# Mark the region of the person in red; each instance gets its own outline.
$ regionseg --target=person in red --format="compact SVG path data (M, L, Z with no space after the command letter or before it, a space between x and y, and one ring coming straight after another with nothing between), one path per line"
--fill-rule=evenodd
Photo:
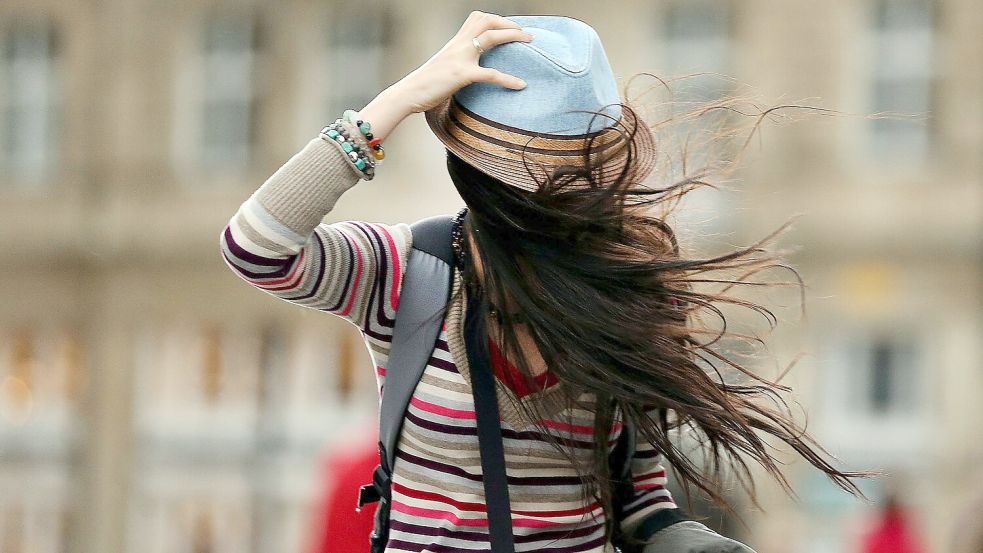
M874 522L874 526L864 535L861 549L862 553L922 553L926 551L905 513L893 493L887 496L885 504L878 517Z
M358 512L355 511L359 486L371 479L372 473L379 461L375 441L358 440L355 446L328 456L324 464L324 496L317 512L314 527L314 538L310 553L332 553L368 551L369 536L373 528L375 505L370 505ZM376 430L364 433L375 437Z

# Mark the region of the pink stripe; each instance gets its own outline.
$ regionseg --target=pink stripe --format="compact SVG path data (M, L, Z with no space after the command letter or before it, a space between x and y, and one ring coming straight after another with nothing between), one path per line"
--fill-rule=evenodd
M425 411L443 416L457 419L474 420L476 416L474 411L454 409L438 405L413 397L410 403L414 406Z
M635 483L634 488L635 491L639 491L657 489L664 489L664 485L652 483L653 484L643 484Z
M398 501L393 500L392 505L393 510L413 516L435 520L445 520L457 526L474 527L488 527L487 519L474 519L462 518L450 512L433 509L429 509L410 506ZM563 523L555 521L530 519L524 518L517 518L513 516L512 521L513 527L532 528L544 528L564 525Z
M663 469L657 471L634 477L636 481L639 481L651 478L666 478L666 471Z
M377 366L376 368L376 372L378 376L385 377L386 375L386 370L385 368L381 366Z
M534 528L544 528L558 526L562 526L566 525L562 521L557 521L516 518L513 517L513 527ZM582 518L582 514L576 517L578 520Z
M548 428L576 433L587 434L593 435L593 427L588 425L579 425L552 420L540 421ZM611 432L614 433L622 429L623 423L619 422L613 423Z
M347 234L342 233L345 237L353 246L356 252L357 270L351 287L349 291L350 295L348 304L338 315L343 316L348 315L352 309L359 288L363 267L363 261L362 252L357 243L346 235Z
M392 509L398 512L407 514L423 518L443 520L448 521L457 526L487 527L487 519L464 519L457 516L450 512L409 506L399 501L393 500L392 505Z
M393 273L392 286L390 290L390 303L393 310L397 310L398 300L397 288L398 290L401 274L401 270L399 258L395 243L389 232L381 225L373 225L385 236L388 242L389 252L391 252L391 256L393 268Z

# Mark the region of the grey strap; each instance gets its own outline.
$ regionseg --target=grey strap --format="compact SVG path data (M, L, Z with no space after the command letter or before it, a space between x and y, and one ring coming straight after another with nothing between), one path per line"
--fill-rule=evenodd
M453 261L450 240L453 216L441 215L422 220L412 225L413 246L408 259L398 305L380 411L380 445L384 454L385 470L391 474L395 457L396 444L407 406L429 360L442 326L443 314L450 296L450 278Z

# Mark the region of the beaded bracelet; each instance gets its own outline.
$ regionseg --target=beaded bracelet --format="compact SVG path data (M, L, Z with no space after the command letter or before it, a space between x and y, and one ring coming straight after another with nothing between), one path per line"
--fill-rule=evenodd
M362 173L364 180L371 180L374 176L374 171L377 161L371 153L368 147L355 138L359 133L350 128L343 119L339 119L330 125L323 127L319 134L321 138L337 144L343 151L358 171Z
M373 157L378 161L382 161L385 157L385 153L381 145L381 140L375 137L371 132L371 126L369 122L362 119L359 113L354 110L348 109L343 112L342 119L356 126L366 141L367 145L371 148Z

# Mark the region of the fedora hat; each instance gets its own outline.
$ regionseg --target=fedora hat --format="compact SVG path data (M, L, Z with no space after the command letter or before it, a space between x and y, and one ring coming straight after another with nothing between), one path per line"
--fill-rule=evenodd
M528 85L519 91L481 82L467 85L424 114L430 128L447 149L478 169L510 185L532 191L559 167L583 167L585 154L589 154L593 165L601 163L600 178L619 174L628 164L628 137L635 132L630 174L637 182L648 176L655 164L654 140L648 127L636 117L633 109L623 109L615 78L597 33L590 25L569 16L507 16L535 38L530 42L512 42L501 44L481 53L478 64L522 78Z

